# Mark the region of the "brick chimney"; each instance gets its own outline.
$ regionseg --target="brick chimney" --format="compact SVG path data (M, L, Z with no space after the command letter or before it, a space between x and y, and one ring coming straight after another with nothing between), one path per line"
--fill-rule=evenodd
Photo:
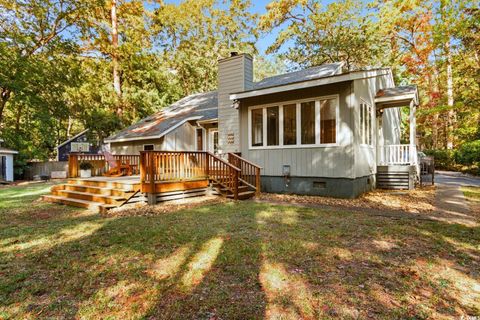
M219 153L240 152L239 116L239 110L232 107L233 103L228 96L232 93L253 89L253 58L248 54L240 54L237 52L231 52L230 57L219 60L218 65L218 118L219 140Z

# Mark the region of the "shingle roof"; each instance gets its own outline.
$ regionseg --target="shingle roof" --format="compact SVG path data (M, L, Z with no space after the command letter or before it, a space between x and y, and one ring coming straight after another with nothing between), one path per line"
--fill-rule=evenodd
M211 92L195 94L185 97L162 110L150 116L145 118L113 135L105 140L107 142L129 140L137 138L145 138L152 137L159 138L175 127L189 120L207 120L216 119L218 114L218 95L216 90Z
M382 89L377 92L375 97L377 98L384 97L390 97L401 96L409 94L416 94L418 88L414 85L408 85L406 86L401 86L390 88Z
M341 73L342 69L343 63L340 62L336 63L324 64L319 66L306 69L298 71L274 76L264 79L258 82L254 83L254 89L262 89L276 86L289 84L291 83L300 82L317 79L334 75Z

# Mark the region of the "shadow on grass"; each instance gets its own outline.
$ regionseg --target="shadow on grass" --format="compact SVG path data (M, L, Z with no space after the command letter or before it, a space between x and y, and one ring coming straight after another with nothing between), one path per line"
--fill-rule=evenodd
M70 225L53 225L48 237L68 238L49 247L47 242L35 248L7 254L0 265L0 306L0 316L21 317L141 318L170 319L212 318L239 319L266 318L403 318L452 317L478 313L474 303L476 295L462 292L459 283L467 289L471 285L479 285L478 269L480 236L478 228L434 222L402 221L359 214L323 212L319 210L249 203L225 203L151 217L106 218L96 215L72 220ZM82 236L69 238L61 230L73 230L86 223L96 224L96 228L82 231Z

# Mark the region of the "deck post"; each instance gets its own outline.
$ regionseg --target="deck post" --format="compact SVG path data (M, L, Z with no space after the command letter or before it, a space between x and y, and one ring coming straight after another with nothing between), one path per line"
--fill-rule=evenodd
M68 177L71 178L77 178L78 176L78 155L74 154L69 154L68 159Z
M409 140L410 144L410 164L416 164L416 154L413 154L417 151L415 150L416 142L416 119L415 115L416 109L415 101L412 99L410 103L409 110L410 112L409 116L410 128L410 136Z
M154 193L147 193L147 203L150 205L155 205L157 202L157 195Z
M255 176L256 182L256 194L255 194L257 197L260 196L261 191L260 176L260 169L258 166L256 169L256 178Z
M239 172L237 170L233 170L234 174L234 184L233 188L234 196L234 200L238 200L238 194L239 176ZM230 170L232 170L231 168Z

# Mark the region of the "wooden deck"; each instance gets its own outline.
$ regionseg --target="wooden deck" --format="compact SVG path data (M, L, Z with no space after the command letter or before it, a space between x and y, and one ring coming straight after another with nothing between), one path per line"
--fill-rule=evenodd
M103 212L111 208L121 206L140 194L151 204L162 201L205 194L211 183L219 194L238 200L249 198L260 192L260 167L243 159L237 155L229 154L226 161L208 152L158 151L146 151L137 156L118 156L130 163L139 163L139 175L115 177L109 177L100 175L108 169L108 164L102 155L71 155L69 161L73 168L69 168L70 178L67 183L53 187L50 195L42 197L47 201L88 208L92 210ZM94 166L92 173L97 176L89 178L77 178L79 171L79 162L90 161Z

